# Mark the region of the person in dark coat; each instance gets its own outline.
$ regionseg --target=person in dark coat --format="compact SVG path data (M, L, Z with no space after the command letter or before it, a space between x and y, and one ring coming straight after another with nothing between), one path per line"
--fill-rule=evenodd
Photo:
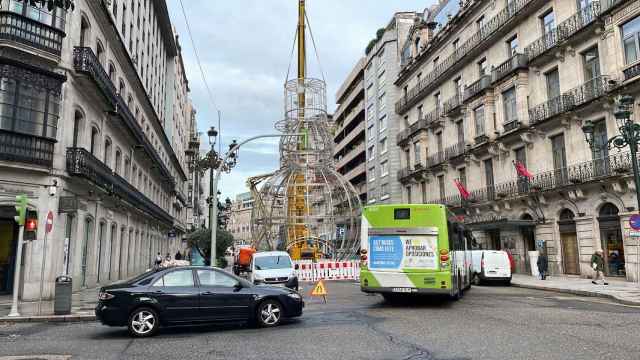
M546 255L547 254L541 253L540 254L537 260L537 265L541 280L546 280L546 278L548 270L548 259Z
M177 252L174 257L175 260L182 260L182 255L179 250L178 252L177 250Z
M605 263L602 250L598 250L591 256L591 261L592 267L594 271L594 275L592 283L597 285L599 279L602 279L603 285L608 285L604 276L604 267Z

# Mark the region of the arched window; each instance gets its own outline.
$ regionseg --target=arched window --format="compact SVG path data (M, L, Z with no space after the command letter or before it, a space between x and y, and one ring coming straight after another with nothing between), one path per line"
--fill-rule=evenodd
M93 229L94 225L92 217L87 217L85 221L85 228L82 246L81 263L81 287L87 287L86 280L88 261L88 253L89 243L93 237Z
M111 148L112 143L110 139L107 138L105 141L104 150L104 161L102 162L108 166L110 166Z
M420 52L420 42L421 38L419 37L418 36L415 40L415 48L416 54Z
M81 136L83 121L83 116L82 112L78 111L76 111L74 115L74 123L73 136L72 145L74 148L78 147L78 141Z
M115 71L115 66L111 63L109 63L109 68L108 73L109 79L113 82L115 82L115 76L116 78Z
M99 40L97 40L96 45L96 56L99 62L103 67L104 70L105 64L105 53L104 48L102 44Z
M115 159L114 170L116 174L120 174L121 155L121 151L118 149L117 148L115 155Z
M125 157L123 173L124 173L124 178L128 180L129 180L129 178L130 172L129 174L130 168L130 159L127 157Z
M563 209L560 213L559 217L560 221L569 221L573 220L575 216L573 212L571 210L567 209Z
M605 203L600 210L599 215L601 217L613 217L618 215L619 211L619 209L614 205L610 203Z
M85 47L88 43L90 27L89 23L85 17L82 17L81 20L80 42L80 47Z
M93 126L91 131L90 146L90 150L91 154L95 156L97 152L99 133L98 129L94 127Z

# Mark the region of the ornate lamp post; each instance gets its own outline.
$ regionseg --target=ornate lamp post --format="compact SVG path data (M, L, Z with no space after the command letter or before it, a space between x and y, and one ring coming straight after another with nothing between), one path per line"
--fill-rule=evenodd
M582 129L585 135L585 138L592 151L610 149L614 148L621 149L629 146L630 151L636 191L637 207L640 211L640 178L637 160L638 145L640 142L640 124L635 123L630 117L633 113L634 97L627 95L621 95L616 102L616 107L614 113L620 134L611 138L604 144L597 143L594 136L595 126L593 122L589 120L585 121Z

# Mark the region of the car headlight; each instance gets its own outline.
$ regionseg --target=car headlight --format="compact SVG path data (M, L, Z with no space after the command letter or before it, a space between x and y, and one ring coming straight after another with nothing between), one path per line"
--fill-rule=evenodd
M301 298L301 296L297 293L290 293L286 295L291 298L296 300L300 300Z

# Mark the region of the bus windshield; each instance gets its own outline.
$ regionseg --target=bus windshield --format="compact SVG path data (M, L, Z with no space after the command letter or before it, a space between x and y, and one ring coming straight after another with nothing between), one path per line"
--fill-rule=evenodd
M271 256L255 257L254 261L256 270L263 270L280 269L291 268L291 262L289 256L282 255L278 256Z

